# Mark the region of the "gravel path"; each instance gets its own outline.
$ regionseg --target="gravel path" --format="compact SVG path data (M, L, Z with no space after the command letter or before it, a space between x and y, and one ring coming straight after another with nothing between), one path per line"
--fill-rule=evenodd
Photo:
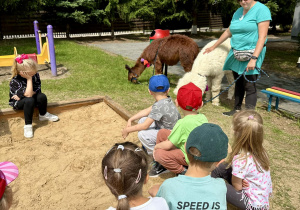
M149 44L149 41L142 42L133 42L119 43L121 42L113 43L114 42L105 43L89 44L92 46L98 47L104 50L114 54L120 55L135 61ZM273 86L276 86L295 91L300 93L300 80L292 79L288 78L284 78L281 76L272 73L268 73L270 77L267 77L263 74L261 78L257 83L258 95L258 101L263 102L267 101L267 96L259 91ZM293 113L298 116L300 116L300 104L280 99L279 108L280 108ZM183 69L179 63L177 65L168 67L168 73L182 75L185 73ZM270 42L277 42L288 41L297 43L297 41L291 40L290 37L269 37L268 40ZM202 48L213 39L194 39L197 44L198 44L199 48ZM222 89L225 89L228 84L225 77L222 82ZM275 102L272 104L275 105Z

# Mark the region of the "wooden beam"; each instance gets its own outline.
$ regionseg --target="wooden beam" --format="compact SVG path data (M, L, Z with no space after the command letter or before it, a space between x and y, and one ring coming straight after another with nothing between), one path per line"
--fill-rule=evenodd
M66 101L51 103L49 103L47 108L50 113L58 114L67 111L85 106L92 105L97 103L104 102L117 113L124 119L127 121L130 118L131 114L125 109L122 106L115 102L110 98L106 96L96 96L96 97ZM11 108L6 108L8 109L0 109L0 119L6 119L16 117L23 117L23 110L15 110ZM34 116L38 116L38 111L39 110L35 109Z

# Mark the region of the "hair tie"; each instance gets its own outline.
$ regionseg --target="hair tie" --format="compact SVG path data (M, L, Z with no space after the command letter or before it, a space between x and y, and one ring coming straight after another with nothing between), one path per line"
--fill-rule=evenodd
M17 57L16 58L15 60L20 64L22 64L24 59L28 59L29 58L28 55L24 54L21 55Z
M123 151L124 150L124 146L122 145L118 145L117 150L120 149Z
M251 114L248 118L248 120L253 120L254 118L253 114L252 116Z
M121 173L122 169L118 168L112 169L115 171L113 172L120 173Z
M118 200L124 199L128 197L125 195L119 195L118 198Z
M137 178L135 182L136 184L139 183L139 182L141 178L141 169L139 169L139 172Z
M105 166L104 171L104 177L107 181L107 166Z
M143 150L141 148L137 148L133 151L138 152Z

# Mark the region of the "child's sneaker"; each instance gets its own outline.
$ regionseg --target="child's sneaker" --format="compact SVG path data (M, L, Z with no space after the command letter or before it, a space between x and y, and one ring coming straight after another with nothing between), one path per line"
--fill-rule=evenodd
M155 161L151 168L151 170L149 172L149 177L157 177L161 174L169 172L166 168L165 168L159 163Z
M54 122L59 120L58 116L51 114L48 112L47 111L45 115L39 115L39 119L40 121L44 121L48 120L49 121L53 121Z
M27 124L29 125L24 125L24 136L27 138L32 138L33 136L33 129L32 124Z

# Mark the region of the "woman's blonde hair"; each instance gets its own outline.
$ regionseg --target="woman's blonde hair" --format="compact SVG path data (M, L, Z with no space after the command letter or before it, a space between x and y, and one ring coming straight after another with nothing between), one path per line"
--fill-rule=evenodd
M242 153L241 158L247 160L248 156L252 155L256 165L258 171L262 171L260 167L267 171L269 170L269 159L266 151L263 146L263 140L264 136L263 127L263 120L260 114L253 110L245 110L237 113L233 116L234 141L232 151L229 155L227 161L230 166L235 155Z
M0 210L7 210L11 207L12 203L13 197L12 189L8 186L6 186L4 193L2 197L1 199L0 197Z
M126 142L121 144L115 144L108 152L104 157L102 161L102 172L104 180L106 184L112 193L118 200L117 210L130 210L129 199L133 198L141 192L144 183L147 176L148 166L148 161L146 153L139 147L135 144L130 142Z
M18 75L21 71L30 72L32 71L36 73L37 71L37 64L34 60L27 58L29 59L24 59L23 58L22 63L18 63L15 58L13 63L11 71L12 71L12 78ZM17 56L16 58L20 57L21 56Z

